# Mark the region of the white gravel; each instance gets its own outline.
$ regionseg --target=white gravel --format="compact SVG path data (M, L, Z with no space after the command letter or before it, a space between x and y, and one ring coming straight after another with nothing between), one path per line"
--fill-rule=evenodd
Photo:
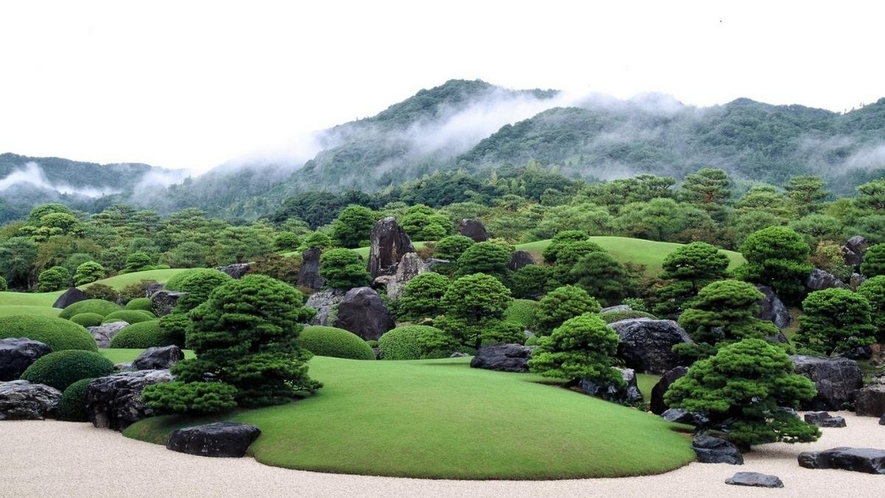
M885 492L885 476L835 470L809 470L797 466L799 452L845 446L885 449L885 426L878 425L878 419L839 412L847 420L848 428L824 428L821 440L811 444L765 444L746 456L744 466L694 463L664 475L627 478L549 481L470 481L424 480L328 474L289 470L262 465L250 458L234 459L207 458L168 451L164 447L127 439L118 433L82 424L48 421L0 421L0 498L53 497L76 498L123 497L130 498L201 497L432 497L448 496L469 497L576 497L659 498L797 497L880 498ZM725 479L740 471L753 471L780 476L785 485L781 490L725 485Z

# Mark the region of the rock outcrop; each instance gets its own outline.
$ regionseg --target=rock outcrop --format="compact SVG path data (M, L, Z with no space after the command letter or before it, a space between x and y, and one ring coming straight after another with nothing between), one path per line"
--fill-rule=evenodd
M863 259L864 254L869 247L869 242L862 236L857 235L850 238L842 248L843 260L845 264L854 267L855 271L858 271Z
M688 367L682 366L678 366L664 373L659 381L655 385L652 390L650 398L650 411L655 414L660 415L666 411L669 407L664 400L664 395L671 385L677 380L683 376L688 372Z
M256 427L252 425L226 421L177 430L173 431L168 440L166 447L170 450L195 455L210 457L233 457L237 458L245 456L247 449L259 436L261 431Z
M798 462L801 467L812 469L837 469L876 474L885 474L885 449L839 447L823 451L809 452L801 452L798 457Z
M347 330L366 340L377 340L386 332L394 328L395 322L385 304L376 291L368 287L359 287L348 290L338 305L338 311L333 326Z
M825 411L818 411L814 412L809 412L804 415L804 422L815 425L819 427L834 428L839 428L846 427L846 423L844 417L831 415Z
M370 237L370 248L367 269L372 279L382 275L392 275L395 271L395 267L406 253L415 252L414 248L408 235L398 224L393 217L388 217L379 221L374 225Z
M386 292L388 299L395 301L401 297L405 286L409 281L419 274L427 272L430 268L417 253L411 252L404 255L398 264L396 272L393 277L387 277ZM386 277L378 277L380 279Z
M57 408L62 393L53 387L41 384L33 384L24 380L15 380L13 381L0 383L0 420L41 420L53 414Z
M325 284L325 280L319 275L320 257L322 252L320 248L315 247L303 252L302 253L302 264L298 276L296 284L297 286L311 289L315 292L321 290Z
M473 219L463 219L459 225L459 233L470 238L476 242L482 242L488 240L488 234L485 227L481 221Z
M95 427L121 431L133 423L153 415L154 411L139 399L143 390L148 385L171 381L173 377L168 370L141 370L141 371L121 373L95 379L87 387L87 412L90 420Z
M671 320L652 320L644 318L617 321L609 325L618 334L621 340L618 346L618 357L622 359L626 367L644 373L662 374L680 365L684 360L671 350L675 344L693 343L687 333L675 322Z
M579 388L586 394L609 401L621 404L634 404L642 402L643 397L637 386L637 382L634 370L630 369L615 369L621 372L625 387L613 385L600 384L594 381L587 379L582 379L579 383Z
M797 355L791 357L797 373L804 375L814 382L818 392L814 398L801 402L800 409L807 411L841 410L854 404L858 392L862 386L862 373L856 361L845 358L822 358L807 356Z
M838 278L830 273L820 269L814 268L804 282L806 287L811 291L815 291L833 288L847 288L848 286Z
M735 465L742 465L744 462L743 457L739 450L731 443L720 438L702 435L694 438L692 442L692 448L695 452L699 463L723 463Z
M528 251L522 250L518 250L511 253L511 259L507 266L509 270L515 271L523 267L536 264L536 263L532 255Z
M71 287L66 291L60 295L53 304L52 307L62 309L74 303L89 299L89 296L81 290L75 287Z
M112 339L123 329L129 325L127 322L120 321L118 322L113 322L87 328L95 340L99 348L108 348Z
M305 307L310 307L318 311L315 315L308 323L312 325L316 325L331 326L336 314L338 305L344 298L346 291L339 289L330 289L325 291L315 293L309 296L305 303Z
M174 291L169 291L164 289L156 292L150 296L151 302L151 310L157 317L161 317L170 314L173 310L178 300L185 293Z
M778 476L753 472L738 472L733 476L725 480L725 484L757 487L774 488L783 488L784 486L782 481Z
M44 343L26 338L5 338L0 340L0 382L17 380L26 369L39 358L51 352L52 348Z
M759 310L755 315L756 318L773 322L779 329L785 329L790 325L792 318L787 308L770 287L762 285L757 285L756 288L766 296L756 303L760 306Z
M855 404L855 408L857 416L865 416L880 417L885 416L885 385L880 384L862 388L857 393Z
M216 269L230 276L235 279L239 279L246 275L249 271L250 267L249 263L236 263L225 266L217 267Z
M151 347L144 350L132 363L134 370L165 370L170 368L177 363L184 359L184 354L178 346L173 345L162 347Z
M528 372L528 367L527 363L531 356L534 347L515 344L496 344L482 347L478 349L470 364L471 368L479 368L499 371L516 372Z

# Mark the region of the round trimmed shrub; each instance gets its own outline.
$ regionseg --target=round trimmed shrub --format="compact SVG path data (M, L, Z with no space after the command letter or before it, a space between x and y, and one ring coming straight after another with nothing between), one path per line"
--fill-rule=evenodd
M15 338L24 337L47 344L55 351L67 350L71 349L78 350L94 351L98 350L95 340L86 328L71 321L55 317L32 315L11 315L0 318L0 338Z
M175 277L167 283L166 290L183 292L186 293L178 298L175 308L175 312L187 312L195 308L207 300L211 292L218 287L226 283L235 280L229 275L216 269L200 268L183 272L184 277L177 279Z
M167 280L164 288L169 291L186 292L190 291L186 287L185 282L192 279L201 280L205 279L212 280L217 280L223 283L232 279L230 275L213 268L194 268L176 274Z
M142 349L152 347L162 347L174 344L174 340L168 336L160 326L160 320L157 319L131 324L123 329L111 339L110 348L117 348Z
M124 310L140 310L145 311L152 312L152 302L150 298L144 297L130 300L124 307Z
M109 375L114 372L114 364L108 359L96 352L77 350L64 350L50 353L39 358L24 371L20 378L36 384L44 384L63 391L76 381L87 378L95 378Z
M115 321L123 321L132 324L157 319L157 317L152 313L148 311L138 310L120 310L108 314L104 318L103 323L107 323Z
M59 318L68 319L77 314L84 313L96 313L104 317L109 314L122 309L120 306L114 303L100 299L88 299L71 304L63 309L58 316Z
M296 346L306 349L315 355L342 358L364 360L375 360L373 349L360 337L346 330L338 328L325 326L305 326L295 341Z
M613 323L619 321L628 319L641 318L658 319L655 315L645 312L633 310L626 310L622 311L611 311L599 313L598 316L603 319L607 323Z
M445 358L449 357L451 353L459 348L458 342L451 336L438 328L422 325L410 325L395 328L382 335L378 341L381 359L390 360L417 360L422 359Z
M71 317L70 320L72 322L80 325L84 327L89 327L101 325L101 324L104 319L101 314L96 313L86 312L84 313L80 313Z
M64 390L57 408L57 417L59 420L75 422L85 422L89 421L88 414L86 407L86 397L88 384L95 378L88 377L79 380L73 383Z

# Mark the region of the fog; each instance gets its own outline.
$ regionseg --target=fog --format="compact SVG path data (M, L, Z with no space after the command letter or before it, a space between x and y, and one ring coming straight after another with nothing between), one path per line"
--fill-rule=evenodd
M73 195L80 195L92 198L100 197L120 192L119 190L83 187L76 187L62 183L54 183L49 181L44 172L38 163L32 161L27 163L20 169L15 170L5 177L0 180L0 190L13 189L16 185L29 184L37 187L56 191L62 194Z

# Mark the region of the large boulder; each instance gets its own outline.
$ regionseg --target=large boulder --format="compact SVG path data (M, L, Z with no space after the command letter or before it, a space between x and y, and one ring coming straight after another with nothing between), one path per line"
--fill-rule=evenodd
M395 267L406 253L415 252L414 248L408 235L398 224L393 217L388 217L379 221L374 225L370 237L370 248L367 269L372 279L382 275L389 275L395 273Z
M832 288L849 288L846 284L834 275L818 268L814 268L804 282L806 287L811 291L817 291Z
M881 417L885 416L885 385L881 384L862 388L857 393L855 405L856 414L859 416L864 416Z
M635 372L631 369L615 369L621 372L625 386L621 386L601 384L588 379L581 379L579 383L580 390L586 394L609 401L621 404L636 404L642 402L643 397L638 388Z
M514 372L528 372L528 367L527 362L531 357L534 347L515 344L496 344L479 348L476 353L470 364L471 368L478 368L501 371Z
M164 289L156 292L150 296L151 302L151 310L158 318L172 313L179 298L186 293L182 292L170 291Z
M132 363L132 367L136 370L163 370L168 369L185 358L181 349L175 345L162 347L151 347L144 350Z
M98 348L106 348L110 347L110 342L121 330L129 325L127 322L121 321L117 322L113 322L95 326L87 327L90 333L96 341Z
M753 472L737 472L735 475L725 480L725 484L757 487L772 488L783 488L784 486L782 481L778 476Z
M386 285L386 296L392 301L398 300L402 295L405 285L412 279L419 274L427 272L430 268L417 253L411 252L404 255L397 265L396 274L392 277L379 277L375 280L387 278Z
M135 422L154 415L155 411L140 400L144 388L149 385L173 380L173 376L166 370L141 370L141 371L121 373L95 379L87 387L86 409L90 420L95 427L121 431Z
M862 373L856 361L845 358L823 358L799 355L791 356L796 372L805 376L814 382L818 393L814 398L802 402L799 408L806 411L842 410L853 404L863 383Z
M230 276L235 279L239 279L246 275L249 271L250 267L249 263L237 263L218 267L216 269Z
M358 287L348 291L338 305L338 314L332 326L347 330L366 340L377 340L386 332L394 328L396 324L385 304L376 291L368 287Z
M169 437L166 447L170 450L195 455L211 457L241 457L245 456L247 449L259 436L261 431L255 426L235 422L225 421L188 428L175 430Z
M673 320L652 320L644 318L617 321L609 325L618 334L621 340L618 346L618 357L622 359L626 367L644 373L662 374L682 364L684 360L671 350L675 344L693 343L687 333Z
M518 250L511 253L511 259L507 266L509 270L515 271L523 267L536 264L536 263L532 255L528 251L522 250Z
M664 400L664 395L671 385L677 380L685 375L688 371L688 367L684 366L678 366L664 373L659 381L655 385L652 390L650 398L650 411L655 414L660 415L666 411L669 407Z
M5 338L0 340L0 381L10 381L17 380L26 369L40 357L51 352L52 348L44 343L26 338Z
M83 291L75 287L71 287L66 291L60 295L53 304L52 307L56 308L63 309L72 304L89 299L89 296Z
M318 247L313 247L306 251L302 252L302 264L298 276L296 284L297 286L311 289L315 292L321 290L325 284L325 280L319 275L320 261L320 257L323 251Z
M798 462L801 467L812 469L837 469L876 474L885 474L885 449L839 447L822 451L803 452L798 455Z
M660 415L665 421L690 425L697 427L704 427L711 423L709 419L701 413L691 412L681 408L669 408Z
M9 382L0 382L0 420L41 420L54 413L61 398L62 393L53 387L41 384L33 384L24 380L16 380Z
M804 415L804 421L809 424L815 425L819 427L832 428L840 428L848 426L847 425L843 416L833 416L825 411L817 411L813 412L809 412Z
M324 291L315 293L309 296L304 305L318 311L308 323L312 325L316 325L331 326L334 320L334 316L338 305L344 298L346 291L341 289L331 289Z
M757 302L759 309L755 315L756 318L773 322L779 329L785 329L790 325L792 318L787 308L770 287L762 285L757 285L756 288L764 294L764 298Z
M855 271L858 271L863 259L864 254L869 247L869 242L862 236L857 235L850 238L842 248L843 260L846 265L854 266Z
M473 219L463 219L459 225L459 233L470 238L476 242L482 242L488 240L488 234L485 227L481 221Z
M744 463L743 456L735 445L723 439L710 436L700 435L694 437L691 448L696 452L698 462L703 463L724 463L734 465L741 465Z

